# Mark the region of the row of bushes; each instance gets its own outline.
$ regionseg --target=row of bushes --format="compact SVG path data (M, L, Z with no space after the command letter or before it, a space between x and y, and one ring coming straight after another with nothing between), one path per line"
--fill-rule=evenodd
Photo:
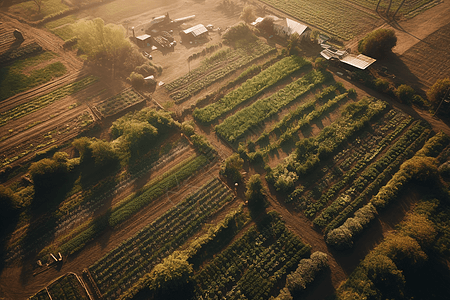
M396 198L406 183L413 179L424 181L424 180L435 179L437 175L437 169L436 162L433 157L440 153L449 142L449 137L443 133L439 133L434 137L428 140L424 146L417 153L413 158L405 162L401 165L400 169L389 181L386 185L382 187L379 191L370 201L370 202L355 212L354 217L349 219L342 225L328 232L326 240L328 244L337 248L341 248L352 247L354 238L375 218L377 210L383 209L387 205ZM383 175L388 176L394 171L390 168L386 168Z

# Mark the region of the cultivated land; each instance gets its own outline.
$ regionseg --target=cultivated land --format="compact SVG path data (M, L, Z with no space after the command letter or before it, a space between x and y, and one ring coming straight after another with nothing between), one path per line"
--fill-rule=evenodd
M397 234L413 239L439 267L434 255L445 261L449 259L445 216L448 211L440 191L449 189L443 168L449 158L450 142L440 131L450 135L449 126L425 111L405 105L336 73L345 71L336 67L321 69L313 64L320 48L303 42L300 57L284 57L279 54L287 42L262 35L253 41L242 41L238 48L222 45L213 52L187 62L187 58L223 41L218 31L237 24L243 7L241 3L215 0L197 1L114 1L93 4L40 25L32 24L46 15L71 8L74 2L52 4L49 0L38 15L30 1L3 8L0 17L1 54L32 48L34 42L42 48L1 66L1 84L28 77L27 86L11 90L0 103L0 167L3 185L10 186L19 197L19 215L3 234L1 242L0 299L89 299L139 299L145 297L153 268L173 259L187 260L193 267L192 298L265 299L278 296L288 277L292 280L301 272L299 264L311 264L316 250L327 254L329 271L321 272L302 294L288 287L295 299L323 299L335 293L340 297L345 293L360 292L353 280L364 272L363 260L393 248L391 232L414 211L415 218L423 218L423 212L435 226L436 240L433 248L409 231ZM376 68L387 67L389 76L411 85L421 94L438 79L449 76L450 68L447 46L450 39L449 1L415 1L402 8L398 21L387 24L383 14L387 1L382 2L379 15L374 10L377 1L338 1L334 2L265 0L253 3L255 13L294 17L320 31L344 39L344 48L356 49L358 37L377 27L394 28L398 37L395 58L381 60ZM63 43L73 37L72 25L77 19L101 17L107 23L122 24L130 37L132 26L139 35L150 18L168 13L172 19L196 14L196 18L182 25L182 29L201 23L216 27L201 44L178 44L173 52L152 51L153 61L164 69L156 80L166 83L153 91L132 88L120 75L112 79L110 71L85 62L74 50L63 50ZM71 159L79 154L69 143L81 136L101 138L120 151L119 163L104 176L85 177L79 159L69 160L76 172L42 206L33 204L33 185L25 174L31 162L50 157L57 151L66 151ZM159 130L147 152L127 153L124 148L127 132L114 133L117 119L136 124L143 120ZM245 183L253 174L261 174L269 205L261 211L245 203ZM237 187L219 173L221 163L236 151L244 160L244 179ZM416 281L425 280L420 274L411 273L397 257L389 257L406 276L406 296L421 295L413 286ZM189 123L196 132L190 133L167 115L153 113L155 109L172 113L176 121ZM50 253L63 253L63 262L45 266ZM14 42L12 32L17 27L26 38L20 45ZM433 285L439 296L448 294L444 285L436 279ZM433 266L425 265L422 273L431 277ZM442 177L428 177L438 165ZM125 113L143 109L140 113L120 119ZM344 251L336 249L350 244L354 246ZM180 28L172 33L178 42ZM22 23L15 19L14 14L21 14ZM395 10L400 1L392 1ZM44 266L36 266L39 258Z

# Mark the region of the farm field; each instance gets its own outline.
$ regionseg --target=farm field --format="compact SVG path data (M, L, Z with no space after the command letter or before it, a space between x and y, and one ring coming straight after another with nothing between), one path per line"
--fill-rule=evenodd
M9 216L0 220L0 280L0 297L11 299L272 299L348 299L349 294L359 298L427 298L414 283L434 290L437 298L448 294L447 279L450 243L448 196L450 177L450 138L439 129L450 131L442 121L387 94L381 94L351 80L340 68L318 61L317 46L304 41L296 47L257 31L244 38L231 35L245 4L223 0L158 2L127 1L116 0L66 12L62 18L42 19L52 13L75 7L68 1L36 14L31 2L12 5L7 15L0 14L0 35L6 39L0 43L0 60L11 67L43 54L41 63L20 70L27 76L37 66L49 66L58 61L66 73L2 100L0 120L0 198L10 199L13 207L2 205ZM105 21L123 25L129 38L132 26L139 35L150 18L168 13L174 18L195 14L195 18L173 30L177 44L173 52L136 48L124 73L100 59L96 64L74 49L62 49L63 42L73 37L72 24L81 18L91 19L101 15ZM356 39L384 22L383 11L389 1L381 1L379 16L373 11L377 1L323 2L266 0L251 4L256 16L272 13L278 16L284 11L322 32L355 44ZM412 80L425 87L446 74L446 55L440 50L447 37L447 24L407 49L384 72L408 81L404 65L408 65ZM429 0L408 2L402 10L396 24L413 23L416 14L427 14L441 5ZM197 43L179 42L179 31L199 23L213 25L206 38ZM156 75L156 89L135 86L129 72L143 69L144 63ZM26 42L17 47L10 36L13 26L24 32ZM53 183L46 186L37 170L47 167ZM24 14L22 22L11 19L11 12ZM152 54L152 63L142 55L142 49ZM50 254L63 256L62 262L53 261ZM427 58L434 67L424 72ZM389 276L389 287L379 276ZM38 20L39 26L30 25L30 20ZM402 36L416 35L407 29ZM393 1L392 12L401 1ZM2 228L4 219L12 221Z

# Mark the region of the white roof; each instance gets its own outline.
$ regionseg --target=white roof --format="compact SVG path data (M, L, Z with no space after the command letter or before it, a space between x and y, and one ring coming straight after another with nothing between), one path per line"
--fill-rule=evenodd
M262 22L264 18L260 17L258 17L255 21L250 24L254 26L255 26L261 22Z
M341 59L341 62L348 64L363 70L365 69L376 61L376 59L360 54L358 56L350 54L347 55Z
M186 34L192 33L193 36L196 37L208 31L204 25L203 24L200 24L196 25L183 31Z
M308 28L308 26L307 26L295 21L288 18L286 18L286 22L287 26L288 27L290 32L288 33L292 34L296 32L297 32L300 37Z
M136 39L144 41L145 40L151 37L151 35L145 34L143 35L137 36Z

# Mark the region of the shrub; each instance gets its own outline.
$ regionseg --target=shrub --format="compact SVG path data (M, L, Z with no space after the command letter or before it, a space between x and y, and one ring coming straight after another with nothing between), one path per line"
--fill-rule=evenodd
M138 73L134 72L133 71L127 79L131 82L132 86L136 88L140 88L144 86L145 80L144 81L144 76Z
M319 58L316 58L314 64L316 68L321 69L326 69L328 66L328 61L325 59L321 57L317 57Z
M335 249L340 249L351 248L353 245L353 237L352 233L347 227L341 226L329 232L326 238L326 243L331 246L337 248Z
M374 31L366 35L363 39L359 41L358 48L360 52L369 56L377 57L381 57L387 53L390 52L397 42L397 38L394 30L381 28Z
M381 78L376 78L373 82L376 90L380 91L381 92L386 93L389 89L389 81L385 79Z
M399 102L406 104L410 104L412 101L415 94L415 92L413 88L407 85L403 84L399 86L395 92L396 97L401 101Z
M147 63L145 63L141 65L136 67L134 70L134 72L140 74L144 77L146 77L152 75L157 75L158 71L156 67ZM130 76L131 78L131 75Z
M35 190L38 194L47 192L55 188L64 183L71 168L70 164L68 164L68 157L67 153L56 152L51 159L45 158L37 162L32 163L29 169L29 172L33 181Z
M254 14L253 9L251 6L245 6L240 16L240 19L244 21L245 23L249 23L253 22L256 18Z
M262 31L269 35L273 35L274 33L274 19L270 17L265 17L256 27L261 31Z
M450 78L444 78L446 79L441 79L436 81L433 85L427 92L427 96L429 100L433 105L433 106L437 108L441 102L443 102L439 110L443 113L448 113L450 110L450 105L444 101L442 101L445 96L447 92L450 88ZM447 93L447 100L449 95Z
M313 282L318 273L328 266L328 259L326 254L318 251L312 254L309 259L302 259L299 264L296 270L287 276L286 281L286 286L291 293L300 291L305 290L308 285Z
M246 189L245 196L246 200L247 200L250 207L257 208L265 207L266 203L266 194L259 174L253 174L249 179L246 185L247 191Z
M241 181L242 177L241 173L240 172L242 169L244 161L237 153L234 153L225 160L221 167L220 174L228 178L229 181L236 182Z
M241 41L244 41L246 45L247 44L252 42L256 40L257 38L253 33L251 29L245 24L241 23L237 25L232 27L222 36L224 40L224 43L231 45L236 45L240 44Z
M181 125L181 130L185 135L189 137L194 134L195 134L195 130L193 126L187 122L183 122Z
M0 185L0 232L2 232L4 228L5 228L10 225L9 223L11 219L15 214L16 206L17 201L18 203L19 197L8 187L6 187L2 185Z
M110 143L105 141L94 138L90 139L86 137L82 137L73 141L72 144L80 153L80 165L90 168L92 168L97 171L108 168L117 166L119 162L119 158L116 152Z

